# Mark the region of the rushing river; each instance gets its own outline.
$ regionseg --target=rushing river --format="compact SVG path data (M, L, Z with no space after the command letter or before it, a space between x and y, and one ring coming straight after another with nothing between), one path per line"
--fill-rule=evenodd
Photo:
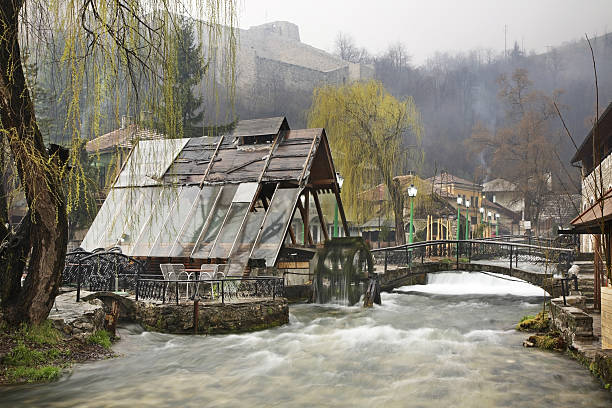
M121 330L122 341L114 347L124 357L76 366L73 374L53 384L0 389L0 406L99 407L191 407L320 406L450 407L612 407L612 394L604 390L585 368L562 354L522 348L523 334L512 329L522 315L535 313L541 308L542 290L523 283L512 282L481 274L443 274L432 275L428 285L402 287L398 293L383 294L383 305L370 310L312 305L291 306L291 325L250 334L202 337L166 335L142 331L132 326Z

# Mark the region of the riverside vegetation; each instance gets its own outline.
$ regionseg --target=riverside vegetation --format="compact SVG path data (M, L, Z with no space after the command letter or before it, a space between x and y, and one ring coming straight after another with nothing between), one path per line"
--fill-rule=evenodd
M559 331L551 330L550 325L550 320L545 310L535 315L528 315L523 317L517 325L517 330L526 332L535 333L528 338L523 344L527 347L535 347L546 350L563 351L566 349L566 344Z
M32 326L23 324L16 329L12 329L7 325L0 326L0 385L24 383L32 383L47 382L55 380L74 363L107 358L114 356L111 347L111 338L108 332L103 330L95 332L82 340L75 338L67 338L59 331L53 327L49 320L38 326Z

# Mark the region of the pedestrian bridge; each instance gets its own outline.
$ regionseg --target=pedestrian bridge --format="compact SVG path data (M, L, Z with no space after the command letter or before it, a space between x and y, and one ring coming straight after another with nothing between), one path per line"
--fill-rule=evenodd
M563 276L573 261L575 249L565 246L554 246L554 242L531 239L527 242L522 242L526 237L507 237L504 239L448 240L429 241L371 250L375 261L375 271L381 275L380 283L383 290L388 290L408 284L425 283L426 273L445 271L483 271L520 279L545 290L553 297L567 292L568 282Z

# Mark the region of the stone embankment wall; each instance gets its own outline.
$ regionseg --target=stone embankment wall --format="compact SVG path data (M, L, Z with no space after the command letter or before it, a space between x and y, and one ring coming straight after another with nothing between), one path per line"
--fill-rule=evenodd
M568 296L566 299L568 304L564 306L562 298L556 298L551 301L551 316L553 328L560 331L565 340L568 345L573 345L576 341L593 339L593 320L591 316L586 313L585 299L581 296Z
M109 308L113 301L117 301L119 305L119 320L134 322L140 324L148 330L176 334L217 334L247 332L275 327L288 323L289 319L288 301L284 298L255 300L232 303L200 303L197 310L197 331L193 329L196 319L194 319L195 310L193 302L182 304L165 304L137 301L133 298L118 295L111 292L98 292L84 297L84 300L96 298L102 300Z
M181 305L156 305L141 303L138 308L138 321L147 329L166 333L215 334L246 332L270 328L288 323L288 302L284 300L266 300L238 303L214 304L199 304L198 311L197 333L194 329L194 317L195 309L193 304Z

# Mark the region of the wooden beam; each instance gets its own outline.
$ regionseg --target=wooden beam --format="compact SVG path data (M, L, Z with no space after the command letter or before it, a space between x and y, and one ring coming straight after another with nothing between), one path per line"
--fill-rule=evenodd
M298 209L300 212L301 216L305 226L308 225L304 221L307 218L304 207L302 204L300 199L298 197L297 204ZM309 230L307 230L307 242L311 245L313 245L313 242L312 237ZM307 245L306 241L304 245Z
M293 245L297 245L297 242L295 233L291 225L289 225L289 232L291 241Z
M335 184L336 181L333 179L321 179L317 180L314 180L309 183L315 186L319 185L323 185L327 186Z
M305 189L303 194L304 198L304 210L305 214L304 223L304 229L309 233L310 233L309 214L309 200L310 202L309 195L309 190ZM311 246L314 242L308 236Z
M347 237L351 236L350 235L342 203L340 195L339 188L338 184L336 183L334 187L334 193L337 201L339 213L340 214L343 225L344 230Z
M312 191L314 201L318 216L324 236L325 241L329 240L329 236L323 214L321 208L318 196L316 189Z

